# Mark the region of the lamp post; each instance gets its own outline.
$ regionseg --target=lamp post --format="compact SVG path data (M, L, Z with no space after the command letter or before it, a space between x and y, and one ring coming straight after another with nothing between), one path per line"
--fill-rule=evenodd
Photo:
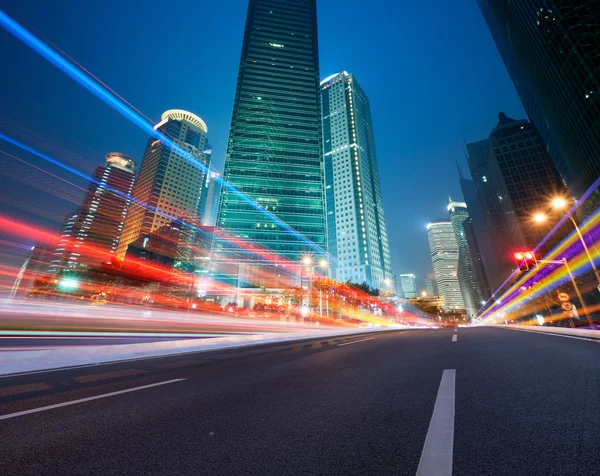
M320 318L324 317L323 316L322 295L322 286L319 286L319 304ZM328 264L327 260L323 259L319 260L319 265L321 269L327 269L328 265ZM327 318L328 316L328 305L327 307Z

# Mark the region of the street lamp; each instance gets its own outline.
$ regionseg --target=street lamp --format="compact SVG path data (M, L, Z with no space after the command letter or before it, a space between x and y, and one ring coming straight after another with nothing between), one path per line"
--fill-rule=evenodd
M571 214L566 215L571 221L575 229L581 243L584 249L588 259L596 277L598 283L600 286L600 275L594 262L592 258L588 248L577 224ZM552 199L550 203L551 207L556 210L564 210L569 204L568 200L562 197L558 196ZM542 223L547 220L547 216L542 213L536 213L533 218L536 223Z

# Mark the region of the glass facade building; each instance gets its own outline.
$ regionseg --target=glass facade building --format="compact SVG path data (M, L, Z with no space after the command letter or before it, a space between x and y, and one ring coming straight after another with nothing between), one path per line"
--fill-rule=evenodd
M80 207L74 212L67 215L61 233L56 251L50 266L50 272L58 273L62 270L98 266L104 263L111 263L113 256L115 256L122 233L126 216L131 202L130 197L134 184L136 164L133 159L123 154L113 152L106 155L106 164L96 168L93 177Z
M444 220L437 220L427 225L427 232L431 258L439 295L444 298L444 309L463 310L465 307L458 278L459 247L455 235L452 222Z
M214 240L213 253L216 273L224 280L233 280L240 286L269 286L268 280L262 272L277 266L299 275L303 256L327 251L324 192L324 174L322 152L321 105L319 90L319 67L316 0L250 0L248 9L230 132L223 175L227 182L237 188L222 187L216 230L219 237ZM282 225L263 211L273 214L293 230Z
M344 72L330 76L321 82L323 113L323 131L326 191L328 240L330 254L338 260L334 275L341 281L368 282L374 287L381 289L396 289L395 277L392 272L388 239L369 102L368 98L353 75Z
M410 299L417 297L417 292L416 279L414 274L400 274L399 276L400 286L403 298Z
M578 198L600 175L600 0L477 0L501 55L529 116L538 129L558 170L566 182L571 194Z
M474 262L469 244L467 238L467 233L465 228L468 224L470 219L466 203L450 201L448 209L452 226L458 247L458 260L457 275L465 307L468 313L472 314L476 313L480 306L483 298L482 292L478 281Z
M206 178L207 168L210 162L210 154L205 152L207 141L207 127L203 120L190 112L179 110L170 110L163 113L160 123L154 128L172 139L175 143L187 152L186 158L155 137L148 140L143 159L133 192L133 197L137 200L131 205L117 253L118 258L123 260L127 251L127 247L141 236L147 235L179 218L196 218Z

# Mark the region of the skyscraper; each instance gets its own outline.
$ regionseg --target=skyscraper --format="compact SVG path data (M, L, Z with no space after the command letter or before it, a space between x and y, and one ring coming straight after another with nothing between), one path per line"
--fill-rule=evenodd
M527 113L540 131L557 168L565 180L572 194L577 198L600 176L600 86L600 2L596 0L566 0L558 1L536 0L477 0Z
M59 272L64 268L74 269L97 266L103 263L110 263L117 250L130 204L130 197L134 184L136 164L133 159L121 153L113 152L106 155L106 164L97 167L81 205L76 211L67 215L55 254L50 266L50 272Z
M402 292L403 298L410 299L417 297L417 291L415 275L413 274L400 274L399 277L401 290Z
M227 187L222 188L216 234L230 236L235 239L214 239L214 260L221 271L216 272L226 280L234 280L241 286L268 285L259 269L279 265L289 267L299 266L294 271L299 274L303 255L319 252L311 243L326 251L327 245L324 194L324 177L322 149L321 112L316 6L316 0L250 0L248 10L223 178L245 194ZM276 222L248 201L248 197L289 226L293 231ZM266 259L259 250L268 250L271 259ZM248 276L247 282L240 282L239 275Z
M508 224L513 247L528 250L534 249L551 229L552 224L534 224L532 218L536 212L547 207L552 197L565 195L566 191L547 153L537 129L528 121L511 119L500 112L498 125L490 133L490 180L496 191L500 205ZM542 253L547 252L558 241L554 239L542 248Z
M147 235L178 218L187 217L196 217L209 163L209 154L205 153L207 126L201 118L189 112L181 110L169 110L162 114L161 122L154 127L189 153L185 158L155 137L149 138L133 192L133 196L136 201L131 206L117 253L118 259L123 259L127 251L127 247L141 236Z
M517 251L534 250L550 230L552 223L536 224L532 219L535 213L546 207L553 196L566 194L566 189L549 157L542 140L535 126L527 121L510 119L504 113L500 113L498 125L493 129L488 139L467 144L469 167L482 213L472 216L473 229L478 235L488 280L493 292L497 290L515 268L513 253ZM541 248L540 253L544 254L557 244L562 235L562 230ZM474 199L471 193L465 193L465 199L473 203ZM485 224L481 224L481 217L485 218Z
M427 229L431 258L438 289L439 295L444 297L445 305L445 309L464 309L465 307L458 278L459 249L451 222L444 220L438 220L428 224Z
M326 78L321 84L323 111L323 131L326 189L328 241L330 254L337 259L336 277L341 281L370 281L374 287L382 289L394 278L391 268L391 260L383 204L369 100L354 76L344 71Z
M464 225L469 223L469 216L466 203L462 202L449 201L448 209L452 226L458 247L458 260L457 275L462 296L465 307L468 313L473 314L479 309L483 296L478 282L470 248L467 240L467 236Z

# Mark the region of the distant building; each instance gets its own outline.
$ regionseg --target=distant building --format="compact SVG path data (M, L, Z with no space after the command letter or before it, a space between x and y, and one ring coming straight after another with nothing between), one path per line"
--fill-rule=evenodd
M323 109L323 141L324 147L328 237L329 253L337 259L336 278L341 281L368 282L374 287L381 289L389 288L396 289L395 283L389 284L394 278L391 267L391 261L376 152L369 100L355 76L344 71L329 77L321 82L321 89Z
M182 219L172 221L147 235L141 236L135 241L129 245L125 259L126 263L131 260L152 262L174 270L203 273L207 272L214 228L202 226L197 218L186 220Z
M429 273L426 275L425 282L425 290L428 296L437 296L438 294L436 281L434 273Z
M486 223L486 219L479 198L476 186L473 180L465 179L459 168L460 178L460 185L469 213L469 218L463 224L464 230L479 286L482 296L482 301L488 300L496 288L492 289L490 283L488 276L491 266L488 261L495 262L493 243Z
M170 138L190 155L184 157L154 136L148 140L143 159L133 192L135 200L127 216L122 238L116 253L119 259L124 259L128 246L141 236L145 236L181 217L197 217L198 210L210 159L210 155L207 150L207 127L204 121L194 114L181 110L169 110L162 114L161 121L154 128Z
M463 310L465 307L458 278L458 271L459 249L451 222L446 220L438 220L428 224L427 229L430 250L430 254L438 288L439 295L444 297L445 305L445 309Z
M50 263L54 256L56 250L55 247L36 245L31 248L16 278L13 286L9 294L9 299L27 298L34 289L36 281L41 279L48 275Z
M450 200L448 207L450 218L458 246L459 253L457 275L465 307L468 313L472 314L476 313L480 306L483 298L477 277L470 248L468 243L465 225L468 227L470 218L465 202L457 202Z
M477 0L527 113L539 131L556 166L565 180L572 195L577 199L600 175L600 84L600 7L597 1L568 0L558 1L534 0Z
M131 201L130 197L133 189L136 165L133 159L121 153L113 152L106 155L106 164L97 167L93 175L93 180L89 186L81 205L77 210L67 215L64 223L56 250L49 269L53 273L58 273L65 268L75 270L111 263L116 254Z
M416 298L417 296L417 292L416 279L414 274L400 274L399 277L400 285L402 293L402 297L407 299Z
M207 179L206 194L202 196L201 211L199 215L204 226L215 226L218 212L219 202L221 190L221 174L217 172L212 171L208 174Z

